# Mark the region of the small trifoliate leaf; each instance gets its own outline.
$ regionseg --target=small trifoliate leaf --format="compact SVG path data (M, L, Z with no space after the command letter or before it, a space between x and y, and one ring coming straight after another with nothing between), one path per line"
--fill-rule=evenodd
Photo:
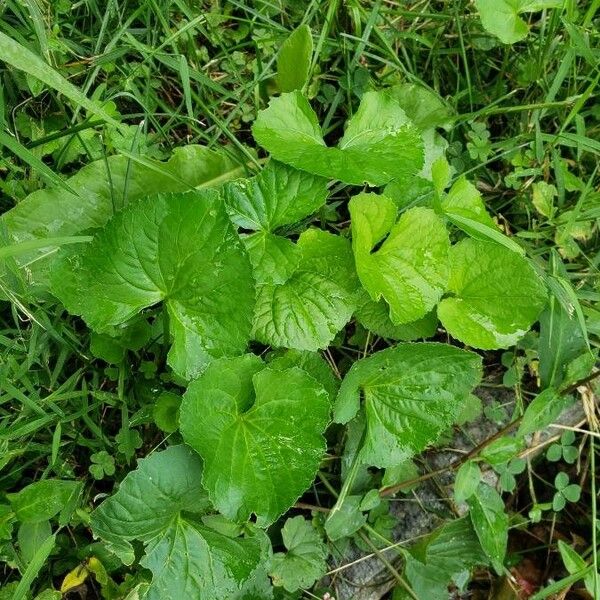
M163 300L166 304L175 343L168 360L178 374L186 378L196 376L213 356L234 355L244 351L249 338L254 300L253 282L249 260L228 218L218 194L213 189L182 194L156 195L130 204L113 218L85 247L62 252L52 273L52 289L70 312L82 316L92 329L102 332L125 322L142 310Z
M533 268L525 258L497 244L466 239L453 246L450 253L451 273L448 288L450 294L438 304L438 317L450 335L471 346L484 349L504 348L513 345L526 333L537 318L546 301L545 287Z
M149 600L159 600L200 597L210 600L219 600L235 592L257 569L265 556L265 543L260 533L242 538L230 538L206 527L192 515L200 515L210 510L210 504L201 483L202 463L199 457L186 446L174 446L139 461L137 469L129 473L121 483L117 492L102 503L91 515L91 526L95 535L118 547L126 548L134 538L145 544L145 553L139 563L153 572L153 578L145 598Z
M284 587L288 592L293 592L301 588L308 588L325 574L327 565L326 560L328 553L327 548L310 522L306 520L300 515L287 520L282 530L282 537L287 553L274 553L271 564L270 573L275 586Z
M229 215L234 223L240 227L256 231L274 232L277 228L295 223L312 214L324 204L327 196L326 179L301 171L272 159L259 174L251 178L238 180L224 185L223 194Z
M396 346L376 353L354 364L343 380L334 409L334 421L345 423L358 413L361 394L364 398L367 423L367 429L361 455L364 464L385 467L393 466L421 451L436 440L442 431L454 423L466 399L481 377L481 358L475 354L449 345L434 343L409 343Z
M423 153L422 142L416 128L411 124L397 101L387 92L366 92L357 111L347 123L346 130L337 147L326 147L315 112L301 92L295 91L270 100L268 108L260 112L252 128L254 139L276 159L299 169L325 177L338 179L349 184L361 185L367 183L374 185L383 185L395 178L415 174L423 166Z
M423 317L433 309L445 291L449 275L448 255L450 244L445 225L433 210L421 207L408 209L395 224L396 207L393 201L385 196L363 193L352 198L349 205L352 222L352 242L357 272L361 282L375 302L383 297L390 306L390 318L393 324L411 323ZM378 250L374 248L388 234Z
M300 90L307 82L312 58L313 44L310 28L306 23L292 32L282 45L277 58L277 74L276 78L278 87L281 92L290 92L296 90Z
M330 403L327 392L316 380L297 367L280 370L269 368L255 354L217 360L211 364L201 376L188 387L180 411L180 427L184 440L200 453L205 462L203 483L216 507L228 518L243 521L255 513L259 526L266 526L273 522L292 505L311 483L326 448L323 433L329 420Z
M348 240L321 230L309 229L301 234L297 244L302 256L298 268L286 282L280 285L259 285L255 313L253 334L258 341L276 347L282 347L313 351L326 348L336 335L350 319L355 309L358 284L352 259L352 252Z
M503 570L503 564L506 552L508 537L508 519L503 500L496 490L486 484L480 483L475 493L467 499L470 509L470 515L473 526L484 551L489 558L497 573L501 574Z

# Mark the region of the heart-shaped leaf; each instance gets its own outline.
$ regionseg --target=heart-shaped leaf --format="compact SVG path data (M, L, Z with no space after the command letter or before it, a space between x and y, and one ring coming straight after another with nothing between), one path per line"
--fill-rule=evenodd
M240 357L217 360L210 365L197 381L192 382L185 394L180 413L180 430L186 442L199 452L205 462L203 483L216 507L227 517L240 521L247 520L254 512L259 526L266 526L273 522L292 505L311 483L326 448L323 433L329 419L330 404L328 394L320 384L300 368L274 369L265 366L261 359L253 354Z
M433 309L445 291L449 275L448 255L450 244L446 228L442 220L430 209L418 207L407 210L396 223L396 205L390 198L373 194L359 194L351 199L349 208L352 220L352 243L358 276L373 300L385 299L390 308L390 318L393 324L409 323L421 318Z
M345 133L337 148L326 146L316 115L305 97L298 90L280 96L271 100L268 108L259 113L252 129L255 140L276 159L300 169L325 177L338 179L346 183L360 185L367 183L374 185L383 185L395 178L415 174L423 165L423 144L417 129L412 125L396 99L387 92L366 92L357 111L348 122Z
M342 382L334 410L334 421L345 423L358 413L361 395L364 399L367 427L361 453L362 463L381 467L388 467L396 465L424 449L436 440L441 432L456 421L468 396L481 377L481 360L478 355L446 344L428 343L406 343L378 352L367 358L354 363Z
M128 548L130 540L138 539L144 543L146 552L139 563L153 572L153 578L145 599L150 600L201 597L210 600L219 600L233 593L252 576L266 556L266 541L260 532L244 538L230 538L203 525L199 518L210 509L210 503L201 484L202 463L199 457L186 446L174 446L139 461L137 469L129 473L121 483L117 492L106 500L91 515L91 525L94 533L115 547Z
M546 291L542 281L525 258L498 244L470 239L466 239L453 246L450 252L451 274L448 287L450 295L442 300L438 307L438 316L450 335L471 346L484 349L504 348L515 344L529 329L540 313L546 301Z
M243 352L249 338L254 300L253 281L249 261L238 237L233 229L217 192L207 190L180 194L167 194L152 196L130 204L111 219L90 244L63 251L52 273L52 290L71 313L81 315L91 328L101 332L124 323L143 309L165 301L175 342L169 358L172 367L182 376L189 378L199 373L213 356L233 355Z

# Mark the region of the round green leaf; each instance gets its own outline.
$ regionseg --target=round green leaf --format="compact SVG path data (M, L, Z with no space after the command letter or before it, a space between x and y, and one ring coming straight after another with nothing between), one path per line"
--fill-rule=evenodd
M273 522L292 505L311 483L326 448L323 434L329 419L330 405L327 392L316 380L297 367L279 370L265 367L261 359L253 354L235 358L217 360L208 367L201 377L190 385L184 397L180 414L180 429L185 441L200 453L205 463L203 483L216 507L228 518L243 521L255 513L259 526L266 526Z
M526 333L537 318L546 301L546 292L543 283L525 258L497 244L469 239L465 239L454 246L450 251L451 273L448 287L449 295L442 300L438 307L438 316L449 334L470 346L485 349L505 348L514 344Z

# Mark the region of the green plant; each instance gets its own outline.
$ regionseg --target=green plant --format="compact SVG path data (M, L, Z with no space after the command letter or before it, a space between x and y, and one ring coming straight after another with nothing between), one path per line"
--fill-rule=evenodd
M428 3L421 27L419 11L378 4L332 2L322 16L315 1L305 8L216 3L202 15L180 0L100 7L94 1L75 8L68 27L58 2L48 10L71 32L66 40L58 27L49 40L34 4L10 4L1 38L0 57L13 67L0 90L1 143L12 155L2 163L1 201L16 204L0 217L0 293L14 307L3 312L0 339L1 490L21 490L0 496L0 554L9 569L9 593L23 599L64 576L62 591L98 584L103 598L268 598L327 593L317 582L350 543L378 557L396 582L395 598L446 598L449 584L464 591L474 566L491 567L501 576L514 561L507 551L509 537L527 524L518 512L539 523L551 507L569 519L568 503L585 491L558 474L553 504L537 501L542 462L522 459L531 434L552 424L594 374L598 329L595 182L594 111L583 106L595 87L588 40L593 13L559 12L557 3L476 4L484 28L506 42L522 41L530 27L518 15L556 6L535 20L516 75L508 67L514 56L483 33L467 11ZM478 413L480 385L495 389L500 365L507 368L501 384L514 390L515 402L486 401L482 412L502 429L458 456L443 472L456 472L454 500L469 512L463 519L422 452L447 445L452 432ZM416 489L430 477L448 498L441 525L415 544L394 544L395 519L388 496ZM45 91L46 114L4 119L4 101ZM68 60L98 36L90 79ZM546 455L572 464L578 455L569 431ZM435 76L423 86L418 71L435 63ZM536 83L509 93L513 75ZM31 22L31 31L15 36L18 24ZM82 18L90 22L91 34L78 31ZM21 506L32 495L33 517ZM102 45L112 22L116 37ZM68 81L80 81L90 99ZM507 8L508 24L496 15Z

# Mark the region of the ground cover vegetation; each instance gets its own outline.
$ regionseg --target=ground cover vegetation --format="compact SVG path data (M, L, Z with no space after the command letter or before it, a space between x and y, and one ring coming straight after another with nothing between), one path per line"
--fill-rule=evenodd
M206 599L345 598L338 586L357 551L379 560L390 584L377 597L428 600L449 598L599 598L597 497L597 366L600 331L599 157L600 1L549 0L252 2L3 0L0 11L0 598ZM405 540L393 507L433 481L444 500L427 535ZM493 433L463 449L452 444L473 423L493 425ZM455 459L435 470L429 457L452 451Z

